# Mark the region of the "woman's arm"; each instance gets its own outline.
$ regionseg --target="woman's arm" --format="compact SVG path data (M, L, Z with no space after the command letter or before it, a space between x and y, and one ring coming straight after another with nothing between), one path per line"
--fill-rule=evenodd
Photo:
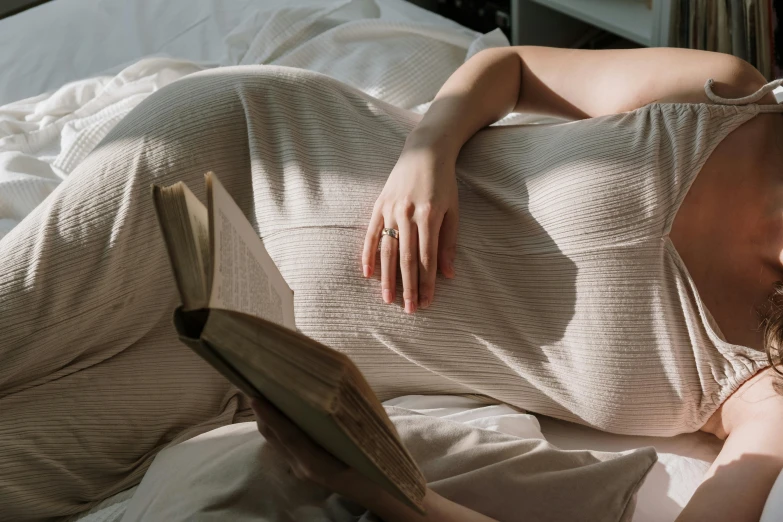
M783 466L783 398L774 387L778 377L770 370L765 370L743 384L723 405L703 429L726 440L724 446L699 487L679 517L676 522L693 522L707 520L718 522L758 522L770 491Z
M771 418L743 424L730 434L718 457L710 469L706 477L675 522L758 522L760 518L770 491L783 466L783 408L768 412Z
M658 48L607 50L590 50L521 46L517 47L488 49L477 54L456 71L441 88L429 110L414 131L414 137L428 135L430 143L436 143L448 149L453 156L474 133L513 111L543 114L569 119L580 119L629 111L657 101L686 102L710 102L704 93L704 83L709 78L714 78L716 94L726 97L741 97L753 92L765 83L764 77L753 67L743 60L727 54L686 49Z
M579 50L524 46L484 50L477 54L460 67L445 83L420 122L407 138L399 159L375 205L367 231L362 256L364 277L372 276L376 268L376 251L384 227L399 229L399 240L384 237L381 246L381 285L384 302L395 301L397 258L400 264L405 310L412 314L418 307L425 308L433 301L436 273L438 269L447 277L453 277L458 223L458 205L455 165L460 149L473 134L512 111L546 114L569 119L579 119L632 110L655 101L684 102L708 102L703 89L707 78L713 78L715 94L725 97L739 97L752 93L765 82L763 76L744 60L725 54L683 49ZM761 103L775 103L770 93Z

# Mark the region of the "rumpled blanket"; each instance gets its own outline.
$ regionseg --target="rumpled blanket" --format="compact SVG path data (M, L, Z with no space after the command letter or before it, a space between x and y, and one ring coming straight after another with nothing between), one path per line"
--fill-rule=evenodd
M222 66L258 64L275 64L321 72L401 108L423 111L450 74L467 59L484 48L509 45L499 29L484 36L464 28L379 20L379 7L371 0L342 0L317 6L278 9L271 11L257 10L226 37ZM0 239L14 227L75 169L118 122L151 93L185 76L218 65L192 62L159 56L146 58L119 71L110 71L101 76L71 83L55 91L0 107ZM532 118L519 115L512 121L521 122Z

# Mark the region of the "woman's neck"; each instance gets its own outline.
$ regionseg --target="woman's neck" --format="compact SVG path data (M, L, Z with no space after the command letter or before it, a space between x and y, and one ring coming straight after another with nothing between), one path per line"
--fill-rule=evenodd
M783 279L783 270L780 254L783 249L783 182L776 180L777 165L783 165L782 150L770 140L770 126L777 126L781 121L780 114L762 114L751 120L725 138L713 153L692 185L673 223L670 237L693 279L701 298L728 342L757 349L763 349L762 318L759 311L764 309L776 281Z

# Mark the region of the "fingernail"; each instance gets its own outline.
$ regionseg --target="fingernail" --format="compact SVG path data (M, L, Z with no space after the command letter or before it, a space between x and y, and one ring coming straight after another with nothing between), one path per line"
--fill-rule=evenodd
M421 299L420 297L419 306L420 308L425 309L429 306L430 303L428 298L424 297L422 297Z
M411 299L405 299L405 311L410 314L415 312L416 308L416 303Z
M363 274L365 278L369 277L370 275L370 266L365 264L364 266L363 264Z
M383 298L384 302L388 304L392 302L392 295L391 290L387 289L383 289Z

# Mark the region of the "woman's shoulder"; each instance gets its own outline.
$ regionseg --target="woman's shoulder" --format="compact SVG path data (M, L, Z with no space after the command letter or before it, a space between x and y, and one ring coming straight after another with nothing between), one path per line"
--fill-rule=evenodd
M760 371L741 385L720 407L700 430L715 435L721 439L726 439L729 434L739 426L748 422L762 421L775 416L783 418L783 377L772 368L767 368Z

